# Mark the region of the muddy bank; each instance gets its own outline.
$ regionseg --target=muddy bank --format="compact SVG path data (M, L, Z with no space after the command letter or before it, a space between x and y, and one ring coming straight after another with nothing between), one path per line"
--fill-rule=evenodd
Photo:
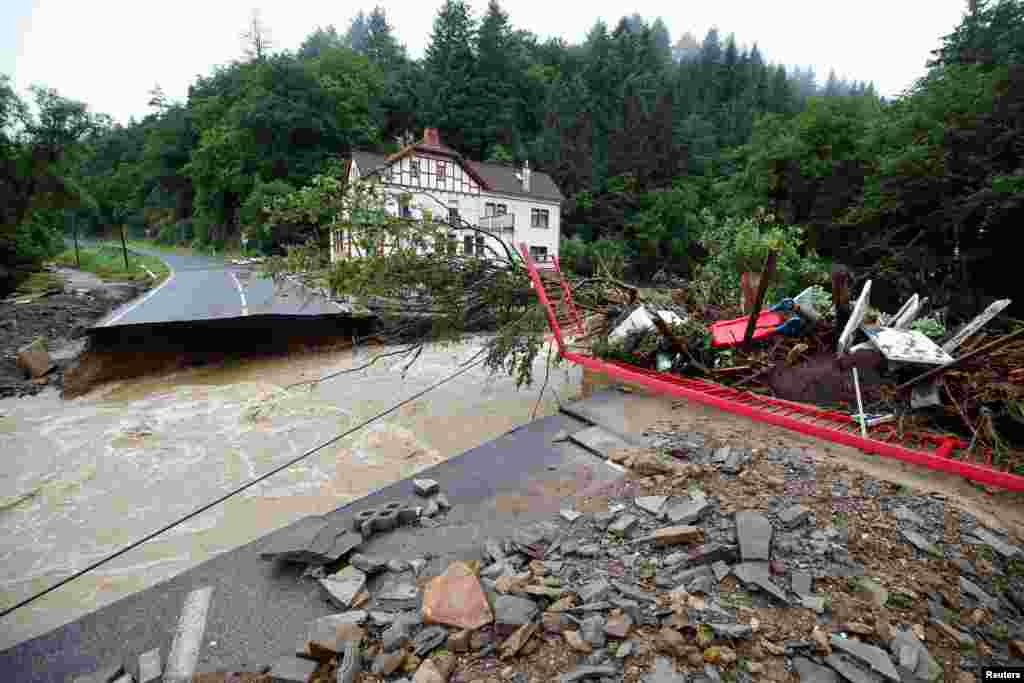
M145 284L127 283L106 283L87 273L61 268L58 273L64 280L63 291L41 296L36 295L14 296L0 302L0 398L36 395L46 386L62 387L64 373L74 362L88 328L119 305L140 295L148 288ZM40 336L45 337L47 347L57 368L49 374L34 381L28 378L25 371L16 364L17 350Z

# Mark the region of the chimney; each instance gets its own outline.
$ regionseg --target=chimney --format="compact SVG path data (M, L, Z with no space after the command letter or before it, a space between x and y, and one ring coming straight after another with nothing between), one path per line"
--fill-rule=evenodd
M529 193L531 185L531 171L529 165L529 160L524 161L524 165L521 176L522 182L522 188L525 193Z
M425 145L440 146L440 142L439 133L437 128L425 128L424 131L423 142Z

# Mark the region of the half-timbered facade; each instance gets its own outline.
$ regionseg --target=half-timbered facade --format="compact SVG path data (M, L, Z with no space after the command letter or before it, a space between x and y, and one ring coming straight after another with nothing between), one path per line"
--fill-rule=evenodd
M465 224L484 230L515 248L523 242L529 245L531 253L540 261L557 255L560 238L560 209L563 197L549 175L531 170L528 163L520 168L504 164L475 162L464 158L459 153L443 144L436 129L427 128L421 141L411 144L391 156L354 150L346 168L349 181L362 179L380 183L385 194L387 211L393 215L417 219L431 218L448 222L451 228L445 248L459 253L485 256L485 238L476 231L465 229ZM331 259L356 258L364 255L343 230L337 230L331 238Z

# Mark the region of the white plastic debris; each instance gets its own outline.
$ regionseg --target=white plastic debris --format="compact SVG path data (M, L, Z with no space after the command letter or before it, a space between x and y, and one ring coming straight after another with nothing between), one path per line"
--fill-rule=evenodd
M855 305L852 313L838 341L838 350L839 355L845 354L851 344L855 332L861 325L867 313L867 309L871 291L872 281L868 280L865 284Z
M608 339L612 343L619 343L628 337L631 333L648 331L654 328L654 322L644 306L638 306L629 317L625 320L610 333ZM686 321L672 311L659 309L658 314L668 325L679 324Z

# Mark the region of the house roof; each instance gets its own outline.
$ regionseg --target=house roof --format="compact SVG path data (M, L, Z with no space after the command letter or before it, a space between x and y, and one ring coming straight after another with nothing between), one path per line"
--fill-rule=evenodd
M547 172L531 171L531 192L523 192L520 180L516 177L520 170L513 166L499 163L477 162L459 157L460 161L468 167L469 171L478 177L485 189L497 193L542 199L561 203L565 199ZM368 151L352 150L352 158L364 176L378 171L397 159L398 155L389 156ZM416 148L428 150L429 146L417 144Z

